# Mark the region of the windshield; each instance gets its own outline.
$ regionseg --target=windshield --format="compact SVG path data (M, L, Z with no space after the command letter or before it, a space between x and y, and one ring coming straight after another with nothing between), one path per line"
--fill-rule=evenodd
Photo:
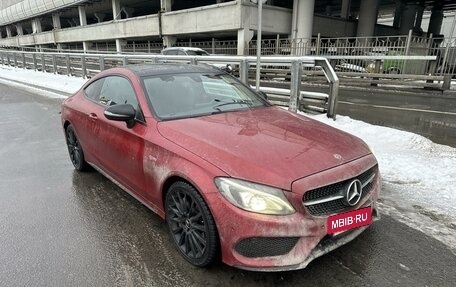
M257 107L268 106L267 102L257 95L249 88L230 76L216 73L185 73L156 76L143 78L144 85L149 99L153 109L159 118L164 119L170 119L192 117L239 110L256 108Z
M196 56L205 56L210 55L209 53L203 50L188 50L186 51L187 55Z

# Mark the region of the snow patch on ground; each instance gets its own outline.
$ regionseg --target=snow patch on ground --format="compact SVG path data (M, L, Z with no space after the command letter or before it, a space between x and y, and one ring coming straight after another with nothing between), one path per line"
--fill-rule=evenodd
M29 70L18 68L2 65L0 65L0 78L7 80L17 81L32 85L39 86L45 89L50 89L67 93L71 94L76 92L87 80L85 79L70 76L60 75L42 72L38 72L33 70Z

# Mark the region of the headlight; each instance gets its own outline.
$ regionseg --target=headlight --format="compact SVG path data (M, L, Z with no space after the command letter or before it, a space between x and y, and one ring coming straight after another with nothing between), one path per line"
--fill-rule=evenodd
M232 178L216 178L215 183L218 189L227 200L234 205L240 208L251 212L274 215L286 215L294 213L295 211L284 195L283 190L267 186Z
M376 156L375 153L374 149L371 147L373 146L371 146L367 144L366 144L371 153L375 156Z

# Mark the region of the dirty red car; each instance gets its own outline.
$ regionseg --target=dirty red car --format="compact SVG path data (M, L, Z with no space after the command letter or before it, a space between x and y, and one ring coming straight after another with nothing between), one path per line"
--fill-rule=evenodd
M233 77L210 66L178 64L155 64L109 69L96 75L62 104L62 123L71 160L75 168L80 171L95 168L156 213L166 221L171 237L182 256L193 265L206 266L220 259L225 263L243 269L268 271L303 269L312 260L352 240L378 218L377 199L380 187L380 177L376 159L366 144L360 139L307 117L270 105L267 100ZM352 224L362 212L364 221Z

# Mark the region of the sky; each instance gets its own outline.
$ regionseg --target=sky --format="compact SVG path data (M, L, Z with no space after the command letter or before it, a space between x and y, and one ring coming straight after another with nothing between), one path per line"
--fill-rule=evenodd
M345 116L338 116L335 121L323 115L305 115L352 134L364 140L372 149L379 163L380 172L382 176L382 189L379 201L380 210L382 214L392 216L396 219L439 240L449 246L456 255L456 148L434 143L430 140L417 134L386 127L373 125ZM87 80L75 77L38 72L0 65L0 82L9 84L19 88L26 89L38 95L54 98L64 98L78 90ZM62 93L53 93L45 90L51 89Z

